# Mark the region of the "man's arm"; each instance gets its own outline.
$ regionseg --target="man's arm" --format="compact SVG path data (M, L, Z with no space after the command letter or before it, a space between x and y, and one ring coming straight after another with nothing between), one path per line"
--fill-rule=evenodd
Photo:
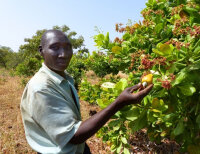
M70 143L74 144L78 144L82 143L97 132L114 114L126 105L135 104L139 103L151 90L153 86L154 85L151 85L137 93L135 93L133 94L132 92L140 88L142 86L139 84L129 88L125 89L117 98L115 101L106 108L99 112L94 115L87 120L82 122L82 123L77 131L70 141Z

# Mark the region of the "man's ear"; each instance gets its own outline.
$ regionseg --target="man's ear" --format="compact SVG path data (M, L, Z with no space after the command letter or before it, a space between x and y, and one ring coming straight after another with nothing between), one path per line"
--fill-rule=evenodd
M43 51L42 46L41 44L38 48L38 50L41 56L43 57Z

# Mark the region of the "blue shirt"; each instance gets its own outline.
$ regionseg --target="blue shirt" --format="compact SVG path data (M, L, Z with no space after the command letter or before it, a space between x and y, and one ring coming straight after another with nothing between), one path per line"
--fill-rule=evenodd
M56 73L52 71L44 64L43 64L42 68L35 74L27 84L24 90L21 101L21 110L22 118L25 130L26 139L30 146L36 151L42 153L63 153L76 154L83 153L84 149L85 143L75 145L68 142L74 135L78 129L81 123L80 106L78 96L76 90L73 85L73 80L65 71L66 79ZM73 91L75 98L75 102L72 96Z

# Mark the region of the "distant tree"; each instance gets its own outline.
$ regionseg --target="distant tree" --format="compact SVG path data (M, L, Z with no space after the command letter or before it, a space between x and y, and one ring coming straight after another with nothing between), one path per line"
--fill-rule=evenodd
M18 53L14 52L13 51L11 48L3 46L0 46L0 66L8 69L13 68L15 68L17 66L20 61L20 59Z
M8 50L6 49L4 48L6 47L1 47L0 50L0 66L6 68L6 55L8 54Z
M75 85L76 89L79 89L79 87L78 87L81 81L82 76L85 70L86 72L87 68L86 62L88 58L88 55L90 54L85 53L83 54L82 52L78 52L78 53L73 54L73 56L70 62L70 64L67 69L67 72L70 73L70 74L73 78L75 81Z

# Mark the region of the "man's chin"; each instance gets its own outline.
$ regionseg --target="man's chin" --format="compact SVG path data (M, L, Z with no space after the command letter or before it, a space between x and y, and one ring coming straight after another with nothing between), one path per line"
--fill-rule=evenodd
M50 69L55 72L59 74L59 72L64 72L66 70L67 66L65 65L61 66L57 67L59 66L56 67L51 67Z
M66 70L67 66L65 65L66 66L61 66L56 68L55 71L62 72L64 72Z

